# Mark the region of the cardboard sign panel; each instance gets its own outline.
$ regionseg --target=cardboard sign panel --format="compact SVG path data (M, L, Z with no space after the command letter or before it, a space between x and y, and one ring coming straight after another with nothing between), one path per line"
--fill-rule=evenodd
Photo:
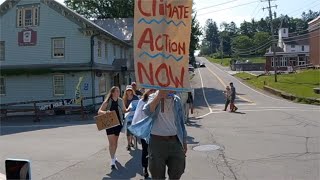
M188 68L189 60L189 52L192 14L192 0L135 0L134 29L134 53L136 78L139 85L146 88L163 89L178 91L189 91L190 89Z
M110 111L105 114L96 116L93 118L96 120L96 124L99 131L105 129L109 129L116 126L120 125L117 115L115 111Z

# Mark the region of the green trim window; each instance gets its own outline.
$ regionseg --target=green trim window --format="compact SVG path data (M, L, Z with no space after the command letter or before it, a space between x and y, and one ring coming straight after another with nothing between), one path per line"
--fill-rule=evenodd
M100 78L99 83L99 94L102 95L106 94L106 84L107 86L106 82L106 78L104 76Z
M108 63L108 44L109 43L105 42L105 59Z
M17 19L16 23L17 27L21 27L21 28L25 27L38 26L39 24L39 6L27 6L25 7L21 7L17 9L16 19Z
M53 90L54 96L64 96L65 94L65 79L64 75L53 75Z
M4 61L5 59L5 41L0 41L0 61Z
M0 94L1 96L6 95L6 87L5 78L4 77L0 77Z
M52 57L55 58L64 58L65 54L65 38L53 38L52 41Z
M98 53L98 57L102 57L102 45L101 41L98 41L98 47L97 51Z

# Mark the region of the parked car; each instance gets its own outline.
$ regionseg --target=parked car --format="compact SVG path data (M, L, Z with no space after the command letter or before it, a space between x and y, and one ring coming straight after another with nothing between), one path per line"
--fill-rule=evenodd
M203 61L200 65L200 67L206 67L205 63Z
M195 70L195 69L190 63L189 65L189 71L194 72Z
M197 68L200 67L201 63L198 61L196 61L196 66Z

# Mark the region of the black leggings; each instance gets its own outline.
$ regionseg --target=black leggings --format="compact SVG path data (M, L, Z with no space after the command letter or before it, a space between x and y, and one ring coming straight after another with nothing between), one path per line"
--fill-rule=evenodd
M142 165L144 168L148 168L148 156L147 158L148 154L148 146L147 142L143 139L141 139L142 149Z

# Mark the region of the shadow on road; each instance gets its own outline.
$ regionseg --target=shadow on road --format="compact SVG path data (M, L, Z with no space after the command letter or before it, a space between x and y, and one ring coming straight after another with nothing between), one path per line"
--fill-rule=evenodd
M94 122L93 118L94 115L89 115L87 119L88 120L82 120L80 116L81 115L63 115L57 116L48 116L43 119L39 122L34 122L32 116L20 116L8 117L5 119L1 119L0 124L0 136L33 131L48 129L58 128L62 127L73 126L82 125L95 124L95 120Z
M109 177L105 177L101 180L114 179L131 179L135 177L137 173L141 175L142 177L143 173L141 162L141 155L142 153L140 149L135 149L134 151L130 151L130 155L133 157L127 162L126 162L124 166L118 162L116 163L117 169L112 171L109 174L105 174Z

